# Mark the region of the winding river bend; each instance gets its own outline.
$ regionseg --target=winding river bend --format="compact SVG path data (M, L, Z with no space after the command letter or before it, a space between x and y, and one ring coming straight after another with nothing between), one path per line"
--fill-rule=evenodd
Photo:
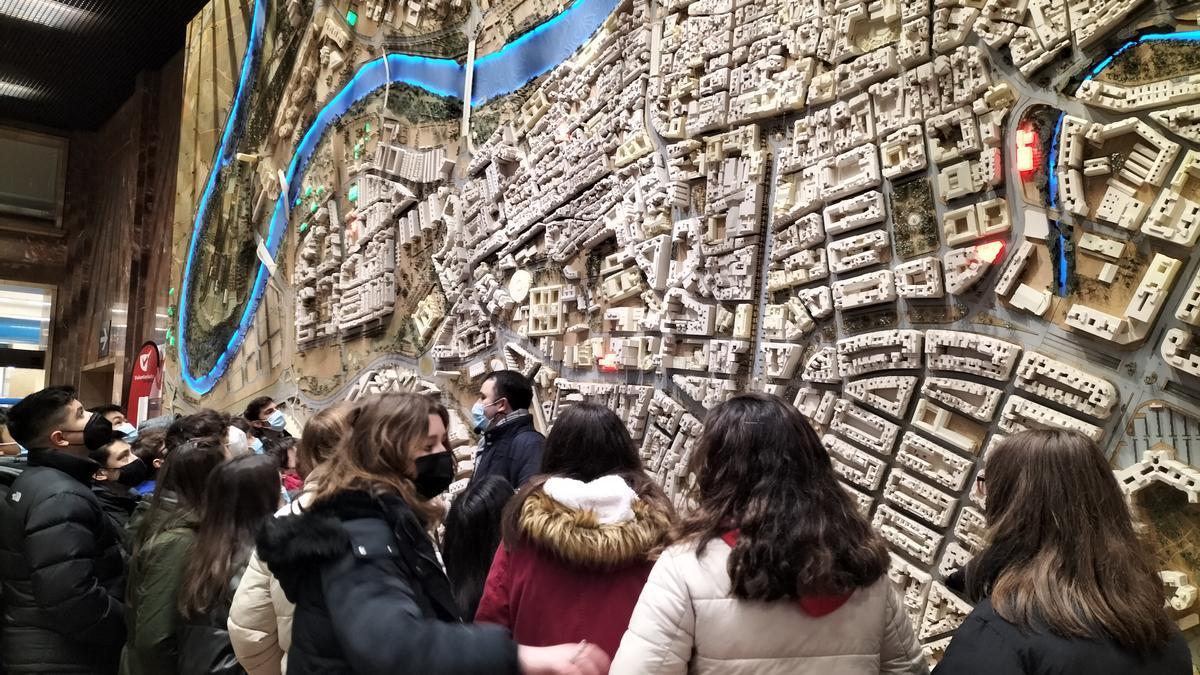
M245 101L256 74L267 18L267 0L255 0L249 40L241 65L239 79L211 169L197 207L184 270L179 304L178 343L183 383L192 391L202 395L212 390L240 350L266 288L269 272L261 260L256 262L253 286L234 330L214 365L205 373L194 373L188 356L188 319L193 271L208 262L198 250L209 209L213 206L219 176L239 151L256 151L237 147L246 118ZM441 96L463 98L467 74L467 66L454 60L393 53L363 64L349 82L322 107L300 140L285 173L288 189L281 193L274 206L265 243L271 258L276 257L287 231L290 208L298 192L301 178L323 134L353 105L389 83L404 83ZM495 52L474 59L471 106L476 107L514 91L561 64L586 43L618 7L622 0L577 0L563 12Z

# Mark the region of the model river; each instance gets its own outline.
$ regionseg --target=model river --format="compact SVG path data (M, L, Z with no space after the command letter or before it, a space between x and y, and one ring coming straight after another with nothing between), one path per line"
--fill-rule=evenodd
M240 130L247 116L243 107L254 77L266 22L267 0L256 0L247 50L243 58L237 89L222 133L215 160L198 203L183 276L179 307L178 344L183 379L189 389L199 394L208 393L221 378L242 345L262 297L270 273L262 261L257 262L254 283L234 331L214 365L205 373L193 374L187 350L191 276L194 270L206 261L197 253L206 217L212 204L221 170L237 155ZM311 156L327 129L357 102L389 83L405 83L441 96L462 98L467 75L465 65L453 60L390 53L363 65L346 85L326 103L300 141L285 173L286 185L275 204L265 242L268 253L273 259L278 253L287 230L290 209ZM570 58L601 26L621 0L577 0L563 12L499 50L474 60L471 105L475 107L516 90Z

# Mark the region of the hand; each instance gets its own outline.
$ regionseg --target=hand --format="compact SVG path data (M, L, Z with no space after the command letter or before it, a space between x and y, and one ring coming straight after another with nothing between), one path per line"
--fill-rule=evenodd
M573 643L546 647L538 647L518 646L518 658L521 670L524 675L604 675L608 673L611 662L607 654L599 648L589 643Z

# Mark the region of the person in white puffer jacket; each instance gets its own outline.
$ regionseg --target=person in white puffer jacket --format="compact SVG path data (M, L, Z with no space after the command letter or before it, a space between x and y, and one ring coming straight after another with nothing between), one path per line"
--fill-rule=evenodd
M691 464L696 471L697 505L672 532L673 543L657 561L640 597L611 668L612 675L720 674L725 675L863 675L883 673L923 675L929 672L903 604L887 575L889 556L884 543L838 481L829 456L814 431L796 409L778 397L765 394L745 394L731 399L709 412Z
M286 671L286 656L291 645L292 619L295 607L286 597L278 582L255 552L251 558L234 596L227 625L237 659L249 675L283 675ZM311 494L320 476L320 468L349 428L346 405L335 405L314 415L306 425L297 448L297 468L305 478L305 488L289 505L279 510L275 516L298 515L309 503Z

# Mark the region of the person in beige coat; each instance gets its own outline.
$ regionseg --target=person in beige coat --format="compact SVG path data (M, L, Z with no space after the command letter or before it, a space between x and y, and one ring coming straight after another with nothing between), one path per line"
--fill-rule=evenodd
M737 675L862 675L884 673L923 675L929 671L902 603L886 574L889 558L885 545L837 481L830 458L812 429L795 408L771 394L747 394L730 399L709 413L693 459L697 472L697 505L672 532L674 542L654 566L611 667L612 675L670 675L678 673Z
M250 675L284 675L286 671L286 655L291 646L292 623L295 607L286 597L277 580L255 552L252 556L234 596L227 626L237 659ZM320 472L319 467L326 461L340 439L349 429L347 406L337 405L318 412L306 425L297 449L297 468L306 479L305 490L290 505L278 511L277 516L298 515L308 504Z

